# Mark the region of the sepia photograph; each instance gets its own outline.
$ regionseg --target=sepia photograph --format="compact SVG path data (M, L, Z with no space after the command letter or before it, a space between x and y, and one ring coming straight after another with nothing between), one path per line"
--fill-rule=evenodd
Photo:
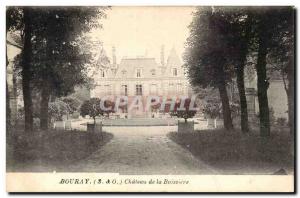
M12 192L294 192L295 178L295 86L295 32L296 8L291 6L6 6L6 191Z

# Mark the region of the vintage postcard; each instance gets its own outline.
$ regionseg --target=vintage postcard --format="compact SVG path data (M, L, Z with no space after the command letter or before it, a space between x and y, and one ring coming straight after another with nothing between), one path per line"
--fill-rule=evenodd
M197 6L76 6L7 6L6 11L6 154L6 191L11 192L287 192L294 193L295 153L294 125L295 121L295 54L295 8L291 6L271 7Z

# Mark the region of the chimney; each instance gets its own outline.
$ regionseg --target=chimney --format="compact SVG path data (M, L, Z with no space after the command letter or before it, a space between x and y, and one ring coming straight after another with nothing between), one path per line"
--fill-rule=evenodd
M112 48L112 61L114 68L116 65L116 50L114 46Z
M165 61L164 58L165 60L164 53L164 45L162 45L161 48L161 52L160 56L161 62L161 66L164 66L165 65Z

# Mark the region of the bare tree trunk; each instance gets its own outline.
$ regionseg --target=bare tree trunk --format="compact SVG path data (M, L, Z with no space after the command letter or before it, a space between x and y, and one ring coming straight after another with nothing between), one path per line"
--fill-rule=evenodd
M52 23L49 23L48 25L47 23L46 36L47 43L46 48L46 57L47 55L46 67L42 72L41 76L44 83L42 87L41 88L41 95L40 116L40 126L42 130L46 130L48 129L49 119L49 102L52 91L51 80L51 72L52 64L55 64L55 59L53 56L53 51L55 48L55 42L56 42L51 33L53 30Z
M231 113L229 102L229 100L226 87L225 77L225 73L223 67L224 66L219 66L218 71L218 87L221 100L222 104L223 117L224 125L225 129L230 130L234 129L233 128Z
M258 55L256 67L257 73L257 88L258 96L259 108L260 128L260 135L263 136L270 136L270 126L269 109L267 92L269 85L269 83L266 74L266 63L267 49L266 36L263 31L260 32L259 39Z
M237 83L239 94L240 101L241 115L241 129L243 133L248 133L249 131L248 121L248 117L247 102L245 93L244 76L244 61L241 61L239 66L236 69Z
M48 107L49 109L50 90L48 88L48 86L43 86L41 91L41 95L40 112L40 127L42 130L46 130L48 129L49 117Z
M244 76L244 72L245 66L247 60L248 48L249 42L251 38L252 25L251 24L253 23L252 18L252 14L250 13L246 22L245 30L244 35L240 38L242 38L239 45L240 46L240 50L241 52L239 61L235 71L236 73L237 79L237 83L239 94L240 101L241 115L241 129L243 133L249 133L248 109L247 104L247 100L245 92Z
M219 85L219 92L222 104L223 117L224 125L225 129L230 130L234 129L233 128L232 120L231 116L231 112L230 108L229 101L225 84L221 85Z
M25 121L25 132L32 132L33 130L33 111L32 100L30 84L31 76L31 61L32 45L31 41L32 33L31 23L30 8L24 8L24 36L25 34L24 40L24 44L22 60L22 81L23 97L24 101Z

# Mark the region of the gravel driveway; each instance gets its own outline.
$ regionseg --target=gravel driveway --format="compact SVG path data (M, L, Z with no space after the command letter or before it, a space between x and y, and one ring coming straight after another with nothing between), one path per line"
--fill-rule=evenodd
M195 174L212 174L217 173L208 166L191 155L192 154L169 139L166 134L171 131L176 131L177 126L167 126L163 127L159 127L104 127L103 130L113 134L114 138L112 140L99 150L95 152L86 159L78 162L71 167L70 170L83 172L102 172L126 174Z

